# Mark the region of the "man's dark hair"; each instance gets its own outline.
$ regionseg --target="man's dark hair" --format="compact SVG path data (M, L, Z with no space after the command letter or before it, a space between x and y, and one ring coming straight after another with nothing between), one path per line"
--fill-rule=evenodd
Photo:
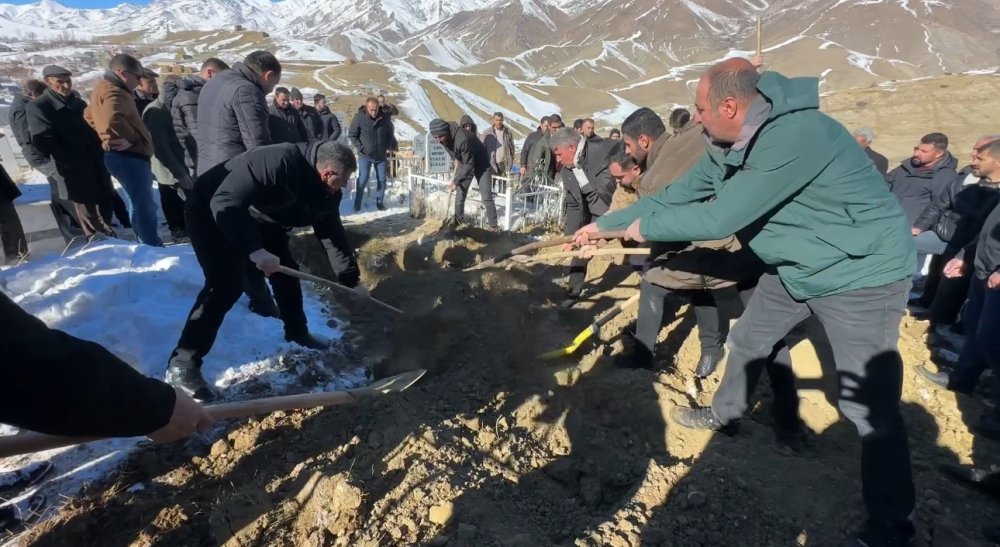
M624 148L620 146L615 148L609 160L609 164L614 163L618 164L625 170L631 169L637 165L636 160L629 154L625 153Z
M551 114L549 117L549 121L550 123L555 122L557 122L561 124L564 122L559 114Z
M212 69L218 71L228 70L230 68L229 65L220 59L213 57L205 60L201 66L200 70Z
M575 129L581 129L584 123L584 119L583 119L578 118L574 120L573 127Z
M1000 138L995 140L991 141L977 149L977 152L986 154L995 159L1000 159Z
M37 97L41 95L47 88L45 83L36 79L27 79L22 86L22 91L25 95Z
M142 64L135 58L126 54L119 54L112 57L109 63L109 69L113 72L119 70L123 70L135 74L138 78L142 73Z
M280 94L290 94L290 92L288 88L284 87L278 87L274 89L274 95L276 96Z
M708 69L704 76L707 80L709 86L708 97L711 107L716 108L727 98L732 97L741 105L750 104L757 96L757 85L760 75L754 66L748 61L744 59L732 59L718 63Z
M385 95L383 94L379 94L381 95L378 95L377 99L385 99Z
M282 69L281 65L274 55L267 51L260 50L250 53L244 60L244 64L253 71L259 75L269 72L281 73Z
M675 108L671 113L669 119L669 124L671 129L678 130L684 127L691 120L691 114L686 108L680 107L682 108Z
M615 128L613 128L609 133L609 137L612 136L616 135L616 134L620 136L621 135L621 131L619 129Z
M550 119L550 116L544 116L540 119L539 123L539 127L544 124L545 124L549 123Z
M354 153L345 145L341 143L327 141L319 145L316 152L316 166L332 164L333 170L342 175L348 172L357 172L357 162Z
M921 144L929 144L934 146L938 150L943 151L948 149L949 141L948 137L942 133L931 133L922 137L920 141Z
M666 128L663 123L662 119L652 110L646 107L642 107L635 111L626 118L621 127L622 134L634 140L644 135L654 140L658 139L666 132Z

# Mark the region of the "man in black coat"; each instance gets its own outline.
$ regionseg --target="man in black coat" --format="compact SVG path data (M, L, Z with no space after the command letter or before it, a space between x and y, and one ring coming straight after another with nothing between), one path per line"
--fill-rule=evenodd
M6 386L4 396L0 398L0 422L43 433L79 437L128 437L145 435L157 442L171 442L208 427L213 422L203 408L185 394L161 381L145 376L98 344L71 336L61 331L48 328L43 322L24 311L4 294L0 293L0 352L5 356L0 365L0 385Z
M54 164L48 156L42 153L31 144L31 136L26 115L26 108L29 103L43 94L47 86L39 80L29 79L24 84L21 94L16 94L10 110L10 125L24 157L31 167L45 175L50 186L50 208L64 241L68 243L83 233L76 219L76 214L73 202L60 196L59 185L55 179L57 175Z
M319 349L328 345L309 334L298 279L277 272L282 265L298 269L288 246L288 228L310 226L326 250L339 282L349 287L358 287L360 273L339 216L342 187L356 169L355 156L345 145L329 142L279 144L257 148L212 169L198 178L187 202L186 221L193 248L205 274L205 285L197 297L176 347L170 356L167 380L199 400L208 401L215 397L199 371L203 360L210 350L226 313L240 297L242 270L247 257L269 277L284 323L286 339L306 347Z
M529 167L529 158L533 147L542 137L548 133L549 129L549 116L543 116L540 120L539 125L536 130L527 135L523 144L520 156L520 168L522 177L527 175Z
M173 100L168 104L173 122L175 132L185 151L185 164L193 176L197 171L198 147L197 141L198 127L198 103L200 94L205 84L223 71L230 69L226 63L216 58L210 58L203 62L199 73L179 81L177 93Z
M563 128L551 135L549 139L550 149L562 166L561 173L565 197L565 210L564 233L571 234L594 221L609 210L615 187L609 169L609 160L615 145L622 147L621 143L609 140L591 141L573 129ZM581 295L585 279L587 259L573 259L569 269L569 285L565 305L570 305Z
M160 94L159 86L157 80L159 75L150 69L144 67L137 86L132 92L135 100L137 109L140 115L144 112L145 108L155 100Z
M360 212L365 190L373 166L376 174L376 202L378 210L384 210L383 200L386 184L388 151L396 147L393 125L391 119L380 106L376 99L370 97L353 117L348 137L358 156L359 168L354 206L354 212Z
M287 88L279 87L275 89L274 99L269 109L269 120L272 143L295 143L308 142L310 138L309 133L298 111L293 108L291 103L290 92Z
M456 168L450 189L457 192L455 199L455 215L452 223L458 224L464 216L465 203L473 181L477 181L482 203L485 207L488 227L495 231L498 227L492 188L492 170L488 151L476 134L461 127L455 122L446 122L439 118L430 121L429 130L432 137L447 149L456 164Z
M53 176L59 188L59 197L73 201L79 223L87 237L99 233L115 237L115 232L111 227L112 213L116 208L114 200L116 193L112 185L111 178L103 162L103 151L99 137L84 118L85 102L73 93L71 73L63 67L49 66L42 70L48 88L41 96L26 106L26 114L32 146L41 153L51 158L54 166Z
M319 113L315 107L304 104L303 96L301 92L298 88L293 87L290 91L290 95L292 107L297 111L305 127L307 135L309 141L322 140L322 130Z
M269 127L269 114L265 96L277 86L281 76L281 65L271 53L264 51L255 51L247 56L242 63L236 63L231 70L223 71L205 84L198 98L198 124L195 136L198 146L197 176L203 174L213 167L257 147L273 143Z
M314 97L314 103L320 119L320 135L319 140L338 141L342 133L342 127L338 118L330 110L325 96L317 93Z

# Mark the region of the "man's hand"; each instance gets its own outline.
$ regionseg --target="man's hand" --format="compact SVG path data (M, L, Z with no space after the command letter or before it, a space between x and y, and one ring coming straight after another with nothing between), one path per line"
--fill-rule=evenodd
M280 267L280 259L275 255L262 248L250 254L249 258L256 266L268 276L272 275L278 271Z
M964 272L965 264L963 260L959 258L953 258L944 266L943 275L947 278L958 278L962 276Z
M989 277L987 281L987 287L990 289L996 289L1000 288L1000 272L993 272Z
M641 219L636 219L627 229L625 235L625 239L629 241L635 241L641 243L646 242L640 232L640 223Z
M590 234L598 232L599 230L596 223L591 223L576 231L574 235L574 242L576 246L584 246L590 244L591 239Z
M921 229L914 227L912 228L911 229L911 235L914 236L918 236L922 231Z
M201 405L189 396L178 389L174 388L176 398L173 411L169 421L165 426L149 434L148 437L156 443L169 443L184 438L196 431L203 431L212 425L213 421Z
M458 186L455 182L451 182L449 186L449 192L455 192Z
M114 151L124 151L129 149L133 145L129 141L123 138L114 138L109 140L108 144L110 149Z
M569 252L573 251L577 249L577 244L574 242L569 242L571 243L566 243L561 246L561 251L564 252Z
M758 55L754 54L749 60L755 69L760 70L764 63L762 55Z

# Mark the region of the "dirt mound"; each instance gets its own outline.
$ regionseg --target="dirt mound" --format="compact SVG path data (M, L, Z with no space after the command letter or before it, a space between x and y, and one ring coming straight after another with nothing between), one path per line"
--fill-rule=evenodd
M837 416L835 385L813 345L804 340L791 351L802 397L801 415L813 433L799 452L775 444L769 418L771 398L766 385L739 433L732 437L669 427L667 416L673 405L709 402L720 373L700 385L691 381L699 347L683 302L674 302L678 317L662 331L657 371L611 367L611 361L629 339L621 334L635 317L632 309L604 326L601 345L588 345L572 358L543 363L535 355L564 345L597 314L634 293L637 278L596 259L591 268L591 295L572 310L559 309L561 267L517 266L465 273L449 265L452 254L478 261L516 246L521 238L474 232L442 233L430 229L407 236L372 236L361 249L362 272L377 297L407 311L399 318L358 302L344 301L351 358L371 360L380 376L420 367L433 372L405 393L329 410L277 414L236 424L221 440L150 449L134 456L113 485L99 484L69 504L58 518L34 530L24 544L328 546L332 545L573 546L829 545L861 522L858 434ZM944 479L934 468L940 462L992 463L997 447L972 437L963 423L983 410L982 404L917 384L911 366L929 359L922 342L925 324L906 322L899 346L909 367L905 375L904 414L910 430L922 533L938 545L976 545L978 526L997 522L1000 510L985 497Z

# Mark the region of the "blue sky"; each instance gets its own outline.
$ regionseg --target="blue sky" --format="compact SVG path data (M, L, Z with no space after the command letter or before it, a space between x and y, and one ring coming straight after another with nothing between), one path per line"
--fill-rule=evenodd
M79 8L103 8L112 7L123 3L127 0L55 0L68 7ZM24 4L34 3L38 0L3 0L3 3ZM130 4L148 4L149 0L128 0Z

